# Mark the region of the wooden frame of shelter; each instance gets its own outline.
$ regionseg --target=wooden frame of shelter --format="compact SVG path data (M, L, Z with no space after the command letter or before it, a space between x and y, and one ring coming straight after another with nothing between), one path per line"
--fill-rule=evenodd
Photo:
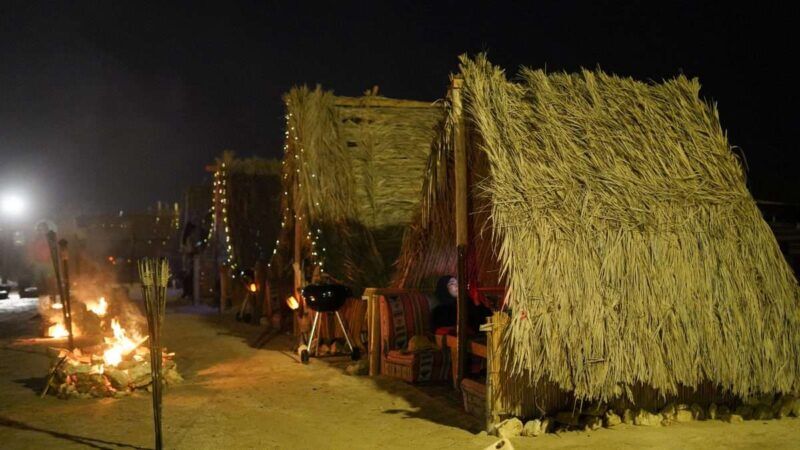
M381 97L373 90L360 97L337 96L319 87L295 87L285 95L287 127L282 177L283 188L282 219L283 232L276 252L280 267L290 267L295 299L303 300L300 291L307 282L326 278L352 287L357 296L365 286L388 284L401 245L404 232L417 210L432 138L443 111L441 104ZM280 276L279 270L273 262L273 276Z
M640 82L595 71L550 74L523 68L517 81L508 81L503 71L482 57L461 59L461 72L453 77L448 98L446 120L433 146L420 214L405 239L393 285L397 288L428 288L439 275L459 273L458 349L456 387L464 373L467 340L464 331L467 292L481 287L504 288L503 312L496 313L489 326L486 408L488 429L504 415L528 417L590 403L655 407L673 399L707 402L765 394L797 393L800 386L800 288L745 184L742 166L730 148L715 108L699 98L699 82L681 77L658 84Z

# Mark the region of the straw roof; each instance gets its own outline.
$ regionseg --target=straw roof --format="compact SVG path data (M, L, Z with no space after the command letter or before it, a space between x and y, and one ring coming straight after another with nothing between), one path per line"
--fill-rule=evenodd
M284 191L287 197L297 195L286 204L292 211L290 219L296 215L307 222L306 230L319 233L319 247L325 248L324 267L329 274L356 287L385 284L401 243L403 231L417 209L431 141L434 136L434 126L441 117L442 107L433 103L391 99L371 94L356 98L336 96L319 88L296 87L284 96L287 108L287 142L284 160Z
M537 381L552 382L580 399L605 400L631 395L632 386L647 385L666 395L709 382L738 395L797 391L800 369L800 288L745 184L743 169L730 148L715 107L699 99L700 82L681 76L655 85L588 70L572 74L523 69L515 82L481 56L475 59L462 58L463 93L466 119L472 130L470 153L481 153L487 165L485 178L475 177L475 199L488 208L483 227L490 229L494 257L499 263L512 315L502 355L509 372ZM427 230L446 209L433 199L416 229ZM418 264L432 269L431 256L417 251ZM416 239L406 238L407 247L426 248ZM433 177L448 177L432 163ZM415 262L400 259L401 271Z

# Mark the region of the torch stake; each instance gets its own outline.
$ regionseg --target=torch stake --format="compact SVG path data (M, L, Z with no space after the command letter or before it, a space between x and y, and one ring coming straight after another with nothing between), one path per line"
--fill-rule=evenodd
M169 277L169 267L166 259L153 259L145 258L139 262L139 271L148 323L151 365L151 370L156 450L163 449L162 424L161 418L163 385L162 380L162 362L161 329L164 320L166 299L166 289Z
M62 305L62 310L64 325L67 329L68 333L68 345L70 350L74 350L70 311L65 302L64 286L63 285L61 275L59 251L57 244L57 240L56 233L50 229L46 234L52 260L58 293L59 301Z
M61 257L62 269L64 310L66 310L66 315L67 321L66 325L68 333L70 351L74 349L71 307L70 285L68 255L68 244L67 240L62 238L59 242L59 256Z

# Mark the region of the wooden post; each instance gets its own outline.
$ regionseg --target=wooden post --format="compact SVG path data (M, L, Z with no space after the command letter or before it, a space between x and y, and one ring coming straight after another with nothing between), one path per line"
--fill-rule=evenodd
M66 324L65 323L68 333L68 342L70 350L74 350L74 339L72 323L70 288L70 284L68 254L68 244L67 240L62 238L58 243L59 245L59 254L61 258L63 287L63 293L62 306L65 310Z
M487 363L485 421L485 430L490 434L494 431L494 427L499 421L499 415L502 403L501 398L501 392L500 388L502 381L500 377L501 370L500 350L502 343L502 337L510 319L505 312L500 311L494 313L489 322L481 327L482 330L487 332Z
M201 263L201 259L199 254L192 255L192 269L193 273L192 278L192 302L194 306L200 303L201 293L200 294L201 286L201 269L200 265Z
M381 350L381 334L380 325L379 296L376 292L376 288L366 288L362 297L367 299L368 305L367 309L368 313L369 361L369 376L375 376L380 374Z
M228 267L224 265L219 265L220 289L220 300L219 313L221 318L223 316L226 304L229 298L230 281L229 276L229 271Z
M466 346L467 342L467 317L468 300L466 259L468 240L468 193L466 135L466 129L463 114L461 91L463 80L460 76L453 76L451 82L450 94L454 120L453 136L454 156L455 194L455 221L458 262L457 266L458 274L457 325L456 329L457 339L456 357L454 363L455 370L454 385L456 389L460 389L460 384L464 376L467 358Z
M59 255L59 251L56 234L53 230L49 230L46 235L54 269L54 274L59 302L62 306L62 310L64 327L68 327L69 338L69 344L70 350L74 350L72 340L71 329L68 325L71 319L68 308L65 301L64 286L61 275L61 259Z
M261 318L267 313L265 301L265 285L266 273L265 271L266 267L263 261L258 260L256 263L254 271L254 279L253 281L256 285L256 289L253 309L254 313L253 315L257 325L261 323ZM271 313L266 316L271 318Z

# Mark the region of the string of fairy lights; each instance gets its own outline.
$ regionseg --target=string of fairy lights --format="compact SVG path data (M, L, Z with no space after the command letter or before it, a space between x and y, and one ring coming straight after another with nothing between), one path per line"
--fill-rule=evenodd
M214 198L212 202L212 218L213 216L212 226L209 231L209 241L216 233L218 237L222 230L221 242L225 251L224 264L229 266L234 277L238 266L236 262L233 245L231 240L230 225L228 215L229 203L227 199L227 171L226 164L223 160L218 166L214 173L213 190ZM218 203L222 219L222 229L217 229L217 208Z
M309 165L303 158L305 150L296 129L292 123L294 116L291 110L289 100L286 104L288 113L284 116L286 121L285 138L283 149L284 157L281 163L283 168L282 175L285 187L291 170L291 165L287 165L287 156L293 153L295 175L299 188L303 187L300 178L300 168ZM307 232L305 238L310 246L311 264L320 268L320 273L324 273L324 258L326 251L325 247L320 248L322 231L319 227ZM295 221L302 222L305 218L308 223L307 215L297 211L292 212L288 201L289 195L288 188L282 193L287 203L282 212L281 226L279 235L283 235L289 220L289 213ZM270 255L267 267L271 269L273 260L281 243L280 238L275 240L275 246ZM311 173L311 178L317 180L317 174ZM315 206L320 206L319 202L315 202Z

